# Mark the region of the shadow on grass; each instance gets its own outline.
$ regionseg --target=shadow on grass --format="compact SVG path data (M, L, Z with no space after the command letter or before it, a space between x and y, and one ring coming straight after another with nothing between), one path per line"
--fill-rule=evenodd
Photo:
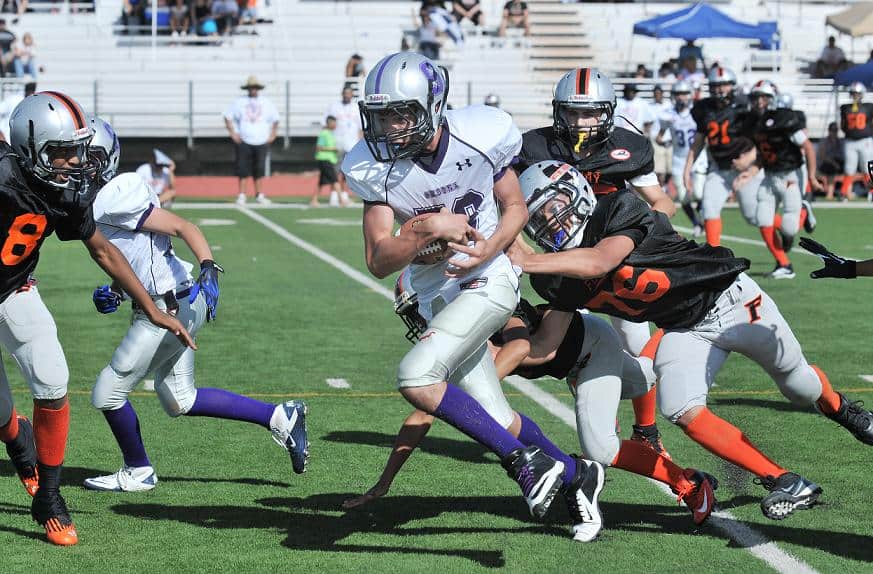
M487 449L476 443L468 440L459 440L430 436L426 436L418 448L425 452L465 462L494 464L497 460ZM333 442L391 448L394 442L396 435L369 431L335 431L322 436L322 440Z
M786 399L767 399L736 397L709 397L708 402L710 406L745 406L781 412L792 412L816 414L815 409L810 406L794 405Z

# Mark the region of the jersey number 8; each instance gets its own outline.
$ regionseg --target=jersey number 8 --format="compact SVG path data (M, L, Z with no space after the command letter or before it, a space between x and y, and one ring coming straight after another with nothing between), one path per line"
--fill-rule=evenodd
M23 214L15 218L9 229L7 238L0 252L0 260L6 266L16 266L30 255L44 234L47 224L45 215L31 214Z

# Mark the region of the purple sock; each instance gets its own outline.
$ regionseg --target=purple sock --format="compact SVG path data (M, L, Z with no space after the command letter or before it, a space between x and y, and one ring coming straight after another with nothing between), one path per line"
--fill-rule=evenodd
M521 424L518 439L522 443L527 446L533 445L539 447L544 453L561 462L566 466L562 477L564 485L567 486L572 482L576 472L576 462L574 458L565 453L545 436L538 425L522 413L518 413L521 420Z
M266 403L221 389L213 388L198 388L194 404L186 414L188 416L202 416L243 421L258 424L266 428L270 427L270 421L276 405Z
M102 411L122 452L125 465L134 467L151 466L149 459L145 450L141 435L139 421L136 413L130 402L126 401L120 409Z
M442 401L432 414L436 417L446 422L491 450L502 460L512 451L524 446L504 428L491 417L478 402L458 387L448 384Z

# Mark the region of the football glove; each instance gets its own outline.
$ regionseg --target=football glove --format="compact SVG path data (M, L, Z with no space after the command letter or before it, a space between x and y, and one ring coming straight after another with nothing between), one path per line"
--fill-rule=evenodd
M115 312L119 307L123 299L119 293L112 291L109 285L104 285L95 289L92 296L93 301L98 312L105 314Z
M821 258L825 266L810 273L810 277L814 279L830 277L847 279L852 278L856 278L856 260L847 259L835 254L829 250L823 245L807 237L800 238L799 244L802 248L815 255Z
M212 260L203 260L200 265L201 270L199 276L191 289L189 299L189 303L193 303L201 291L204 293L207 307L207 321L211 321L215 320L219 297L219 291L218 274L224 272L224 269Z

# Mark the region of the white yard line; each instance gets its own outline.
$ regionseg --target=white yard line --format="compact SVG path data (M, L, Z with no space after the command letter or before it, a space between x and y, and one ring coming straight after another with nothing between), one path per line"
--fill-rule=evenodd
M779 548L762 534L740 522L728 511L717 511L710 518L708 522L754 556L781 574L819 574L811 566ZM299 238L282 227L245 207L239 207L240 211L282 237L332 266L345 275L380 294L389 300L394 301L392 291L333 256L304 240ZM517 377L510 377L505 380L512 386L571 427L576 428L574 411L549 393L527 380ZM671 498L675 498L668 487L652 481Z
M328 378L324 381L328 384L327 385L333 388L342 389L346 389L350 388L350 385L346 379L342 378Z
M858 375L861 379L867 382L873 383L873 375L866 375L860 374L862 375Z

